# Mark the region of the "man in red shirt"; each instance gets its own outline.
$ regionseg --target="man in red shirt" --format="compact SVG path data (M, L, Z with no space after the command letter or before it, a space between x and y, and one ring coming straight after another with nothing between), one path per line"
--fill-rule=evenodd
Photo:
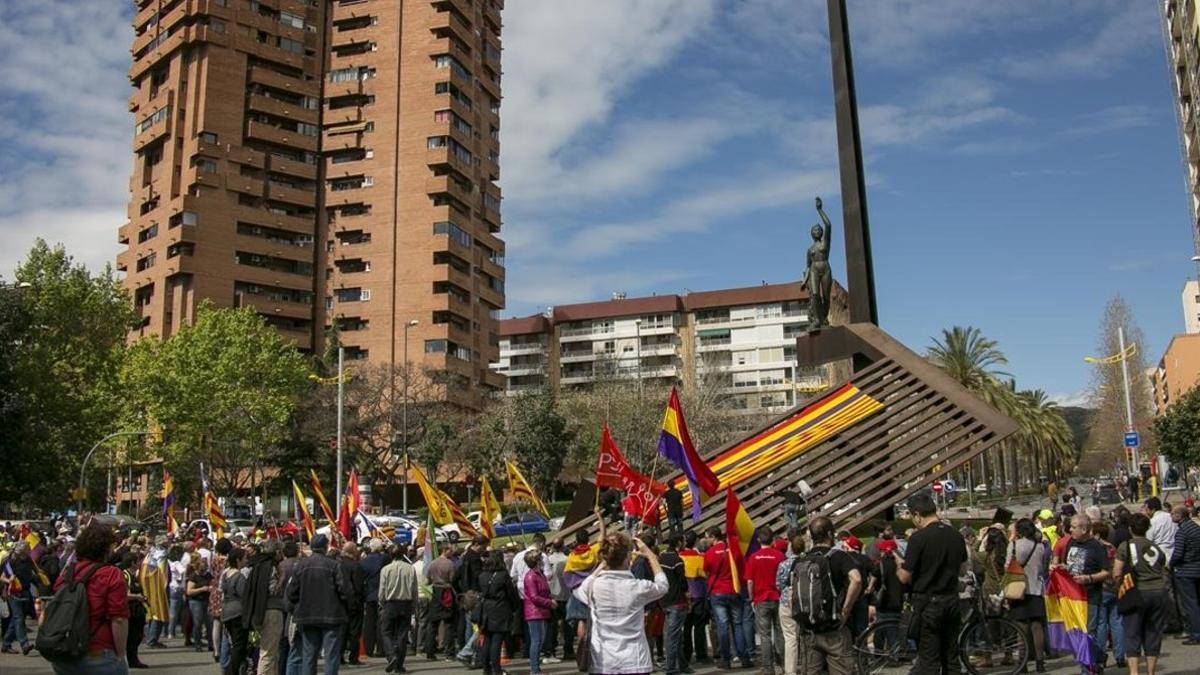
M733 634L733 645L744 668L753 666L742 628L744 609L741 596L735 591L733 583L733 572L727 544L723 539L720 527L709 527L705 534L715 542L705 553L704 569L707 580L707 588L719 649L719 668L730 669L732 660L730 637L731 629Z
M60 574L55 584L55 592L63 586L69 574L74 579L81 578L96 566L100 566L90 577L86 585L89 611L89 626L92 634L87 653L80 661L51 663L56 675L119 675L127 673L126 652L129 613L127 588L122 572L115 567L103 563L112 551L117 538L110 527L93 523L82 531L76 541L75 550L78 560L72 567Z
M772 533L770 527L764 526L755 534L761 547L748 557L745 566L745 574L755 617L755 630L761 642L760 649L761 673L773 675L777 662L783 661L783 635L779 617L780 592L776 582L777 571L786 556L772 545Z

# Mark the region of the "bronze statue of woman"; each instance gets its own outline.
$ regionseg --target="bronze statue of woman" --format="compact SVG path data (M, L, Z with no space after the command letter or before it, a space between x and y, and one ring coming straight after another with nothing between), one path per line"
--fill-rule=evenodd
M812 244L808 249L803 283L809 294L809 316L808 331L817 330L829 324L828 319L832 287L832 277L829 259L832 225L824 211L821 198L817 197L814 204L824 225L814 225L811 229Z

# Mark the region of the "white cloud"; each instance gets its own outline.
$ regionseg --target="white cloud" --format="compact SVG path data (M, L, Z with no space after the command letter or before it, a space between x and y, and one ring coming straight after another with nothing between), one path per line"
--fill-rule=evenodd
M676 270L618 270L594 272L581 272L578 267L555 265L537 265L525 269L519 277L519 283L509 285L508 298L510 303L535 307L541 309L560 304L593 301L604 298L617 291L635 294L647 293L663 284L684 279L689 275Z
M1090 390L1081 390L1075 392L1053 393L1048 396L1049 400L1061 407L1090 407L1092 403L1092 396Z
M1113 106L1096 111L1082 117L1079 123L1066 132L1068 136L1085 136L1098 135L1133 128L1149 126L1152 121L1153 112L1149 106L1140 104Z
M606 0L602 2L564 2L560 0L523 0L509 3L505 10L504 97L502 117L503 186L510 197L547 194L565 175L564 149L585 131L607 121L618 98L634 81L667 61L692 36L712 18L716 0Z
M0 71L5 73L5 92L0 104L0 140L6 155L0 162L0 274L11 270L38 236L65 243L70 253L95 270L114 260L116 228L123 222L128 189L132 119L126 110L128 50L132 37L127 7L115 3L44 0L33 2L0 4Z
M1153 42L1161 42L1158 10L1155 2L1095 2L1091 6L1084 4L1081 12L1073 13L1075 27L1068 35L1081 37L1069 40L1065 46L1034 51L1005 59L1006 70L1014 76L1031 79L1055 79L1067 77L1088 77L1097 78L1111 75L1113 67L1131 52ZM1100 17L1100 25L1094 29L1089 23Z

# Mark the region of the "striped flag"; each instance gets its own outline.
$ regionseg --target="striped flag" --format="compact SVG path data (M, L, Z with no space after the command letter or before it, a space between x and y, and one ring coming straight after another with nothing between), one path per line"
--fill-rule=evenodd
M495 539L495 534L494 522L501 516L501 507L490 485L488 478L486 476L482 478L480 499L481 511L480 524L484 534L489 539Z
M204 473L203 465L201 462L200 469L203 493L204 511L217 539L222 538L225 530L228 524L215 496L211 490Z
M176 501L176 497L172 475L164 468L163 472L162 493L162 512L166 525L166 530L168 534L174 534L178 527L177 523L174 516L174 506Z
M549 513L542 501L536 494L521 473L517 467L512 461L506 460L506 466L509 485L509 488L515 497L522 498L529 502L533 507L545 517L549 519Z
M311 541L315 534L315 525L308 510L304 495L297 483L293 479L292 484L297 506L297 512L301 521L308 540Z
M727 543L733 582L735 592L740 592L741 582L744 575L745 561L748 556L760 548L755 536L755 526L732 489L726 489L726 508L725 512Z
M414 477L426 502L430 517L438 526L447 525L454 521L453 515L440 495L440 491L430 484L423 472L407 458L408 472Z
M1044 597L1046 607L1047 631L1049 646L1057 650L1071 653L1076 663L1086 668L1094 667L1092 645L1092 639L1088 631L1088 606L1087 591L1062 569L1053 569L1046 585Z
M720 481L696 451L689 434L676 388L672 387L667 408L665 412L657 450L659 455L679 468L686 476L692 500L693 520L699 522L704 496L716 495L720 487Z
M445 507L449 509L454 522L457 526L461 535L465 537L475 538L479 533L474 527L458 505L449 494L439 489L438 491L444 503Z
M315 498L321 507L324 514L331 529L336 529L337 519L323 493L320 481L314 469L310 471L310 483L314 491Z

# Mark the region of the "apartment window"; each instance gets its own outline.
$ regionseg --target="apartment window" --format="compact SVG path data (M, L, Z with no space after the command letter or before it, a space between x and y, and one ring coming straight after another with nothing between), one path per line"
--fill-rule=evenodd
M335 289L335 300L340 303L366 301L370 300L370 290L357 287L345 288Z
M772 304L768 305L760 305L755 308L757 319L779 318L783 316L782 306L778 304Z
M472 353L470 349L466 347L460 346L451 341L445 340L427 340L425 343L425 353L445 353L449 356L468 362L472 361Z
M218 136L216 133L208 132L199 132L198 137L199 141L202 143L214 145L218 144Z
M196 168L198 172L212 174L217 172L217 164L215 160L200 156L193 156L191 160L191 166Z
M149 284L137 289L134 294L134 303L135 307L140 308L150 304L153 297L154 284Z
M301 29L305 29L305 22L303 17L295 15L285 11L281 11L278 16L278 22L287 26L294 28Z
M373 177L367 176L353 176L346 178L334 179L329 182L330 190L335 191L358 189L364 187L369 187L373 185Z
M447 147L449 139L447 136L436 136L427 138L427 149L435 149Z
M234 254L236 264L263 268L279 272L311 277L313 273L313 263L239 251Z
M337 151L329 154L330 159L332 164L339 164L351 162L360 161L366 157L366 151L360 148L355 148L344 151Z
M320 131L320 127L316 125L301 122L296 124L298 133L307 136L314 137L319 135Z
M457 101L470 111L472 108L472 100L454 85L448 82L439 82L435 84L435 94L449 94L453 99Z
M150 268L154 266L156 261L156 253L152 253L137 260L136 265L136 270L140 272Z
M484 193L483 198L485 208L498 212L500 208L500 199L492 194Z
M435 66L439 68L450 68L461 77L469 81L473 78L471 72L464 67L457 59L449 55L439 55L434 57Z
M302 42L282 37L277 38L277 46L282 49L291 53L303 55L304 51L304 46Z
M144 120L135 125L135 135L143 132L163 121L166 120L170 113L170 106L168 105L157 110Z
M433 294L447 294L459 302L466 304L470 304L470 295L467 291L452 283L448 282L433 282Z
M472 237L454 223L447 221L433 223L433 234L438 235L446 234L454 241L465 247L469 248L472 243Z
M169 227L173 228L182 225L196 225L198 221L196 213L184 211L172 215L169 220Z
M225 34L227 30L226 23L222 20L211 17L207 19L207 24L214 33L221 34Z
M256 284L237 281L234 286L234 295L250 295L262 297L272 300L291 303L308 304L312 302L314 295L311 291L307 291L276 286Z
M345 246L370 243L371 239L371 235L361 230L354 230L352 231L339 231L335 235L339 244Z
M376 68L362 66L364 67L352 67L339 69L330 71L329 76L330 82L342 82L358 80L365 80L375 77L376 73Z
M190 256L194 255L194 244L186 242L182 242L170 245L166 251L168 259L176 257L181 255Z
M138 235L138 242L143 243L157 236L158 232L158 225L154 224L147 228L140 231Z
M352 95L333 97L328 100L329 108L333 110L351 107L358 107L370 105L375 102L375 95L370 95L352 94Z
M343 260L336 261L337 268L340 273L347 274L351 274L369 272L371 268L370 262L359 259Z

